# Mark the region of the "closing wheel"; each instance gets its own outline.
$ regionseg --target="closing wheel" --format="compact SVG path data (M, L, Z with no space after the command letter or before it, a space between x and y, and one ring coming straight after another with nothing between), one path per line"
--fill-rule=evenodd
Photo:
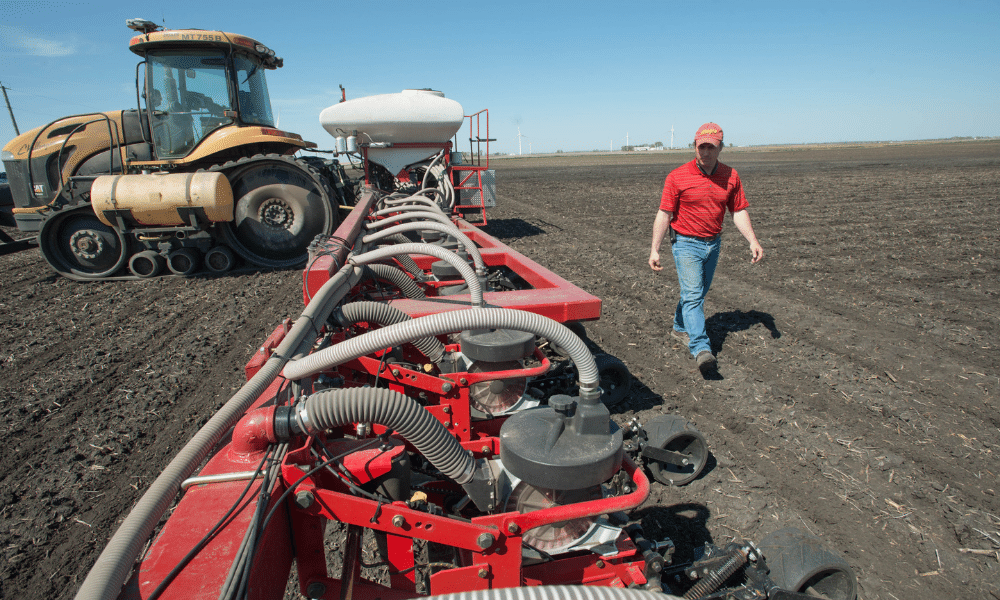
M204 258L204 262L206 269L213 273L220 274L228 271L235 265L235 257L232 251L226 246L216 246L208 251Z
M604 354L595 356L595 360L599 374L600 386L603 392L601 398L602 402L609 407L615 406L627 398L632 388L633 379L626 365L618 358Z
M270 268L282 268L295 266L306 262L308 247L316 235L332 232L335 216L327 192L304 167L292 161L275 158L257 159L228 173L234 196L234 221L221 226L227 242L238 255L254 265Z
M199 251L194 248L181 248L170 253L167 258L167 266L171 272L178 275L187 276L196 272L201 264L201 257Z
M784 528L769 535L757 545L770 569L770 578L782 589L794 592L803 593L833 600L855 600L857 592L856 578L848 562L839 554L825 548L820 539L796 528Z
M650 420L644 428L646 432L648 441L642 452L644 462L655 479L663 484L678 486L687 484L697 478L707 463L708 453L707 443L703 435L687 420L677 415L661 415ZM656 449L666 450L659 454Z
M150 278L159 274L164 265L164 260L162 256L153 250L145 250L132 256L129 261L129 269L133 275L142 278Z
M40 251L47 262L59 273L90 279L96 279L112 275L124 265L127 259L126 242L122 233L100 222L94 214L91 208L87 207L55 215L45 221L38 236Z

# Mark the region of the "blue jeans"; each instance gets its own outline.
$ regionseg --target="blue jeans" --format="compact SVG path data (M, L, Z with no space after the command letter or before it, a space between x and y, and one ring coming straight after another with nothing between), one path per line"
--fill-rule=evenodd
M696 357L702 351L711 351L711 345L706 331L704 309L704 301L710 287L718 261L721 243L721 236L710 242L678 234L672 248L677 273L680 292L680 298L675 311L673 326L675 330L688 333L690 353Z

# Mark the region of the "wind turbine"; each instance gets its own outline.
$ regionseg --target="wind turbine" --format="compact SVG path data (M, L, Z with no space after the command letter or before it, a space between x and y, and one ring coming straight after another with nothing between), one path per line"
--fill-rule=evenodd
M670 131L671 133L671 137L670 148L673 149L674 145L674 128L673 124Z
M522 155L522 148L521 139L523 138L527 138L530 136L526 136L522 134L521 134L519 126L518 127L518 132L517 136L519 145L519 155ZM530 146L529 148L529 155L530 153Z

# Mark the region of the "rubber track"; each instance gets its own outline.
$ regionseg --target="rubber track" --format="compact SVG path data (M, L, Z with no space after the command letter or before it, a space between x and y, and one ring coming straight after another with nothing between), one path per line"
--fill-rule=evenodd
M288 164L307 174L325 195L327 202L331 204L335 217L334 230L341 220L338 205L331 203L331 199L337 197L331 186L319 171L305 162L285 155L273 154L259 154L250 157L246 157L210 167L207 171L212 172L220 172L229 177L228 172L253 163L274 161ZM191 275L179 275L168 272L162 273L156 277L192 277L237 274L271 270L253 265L249 265L231 270L223 274L214 274L203 269ZM135 281L149 279L131 274L96 278L79 276L72 273L57 271L60 275L75 281ZM212 237L217 241L222 242L216 235Z

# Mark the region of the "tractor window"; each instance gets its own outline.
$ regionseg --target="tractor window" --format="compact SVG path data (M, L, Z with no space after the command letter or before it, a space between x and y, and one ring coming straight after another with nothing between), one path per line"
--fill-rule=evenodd
M216 53L203 51L172 51L168 53L151 53L147 56L149 91L147 106L150 110L150 119L158 158L173 158L186 156L205 137L214 130L232 122L231 118L224 115L224 111L231 110L225 55L221 51Z
M241 120L245 123L264 125L274 127L274 123L264 70L256 60L241 54L236 54L234 61L236 71L239 100L239 108Z

